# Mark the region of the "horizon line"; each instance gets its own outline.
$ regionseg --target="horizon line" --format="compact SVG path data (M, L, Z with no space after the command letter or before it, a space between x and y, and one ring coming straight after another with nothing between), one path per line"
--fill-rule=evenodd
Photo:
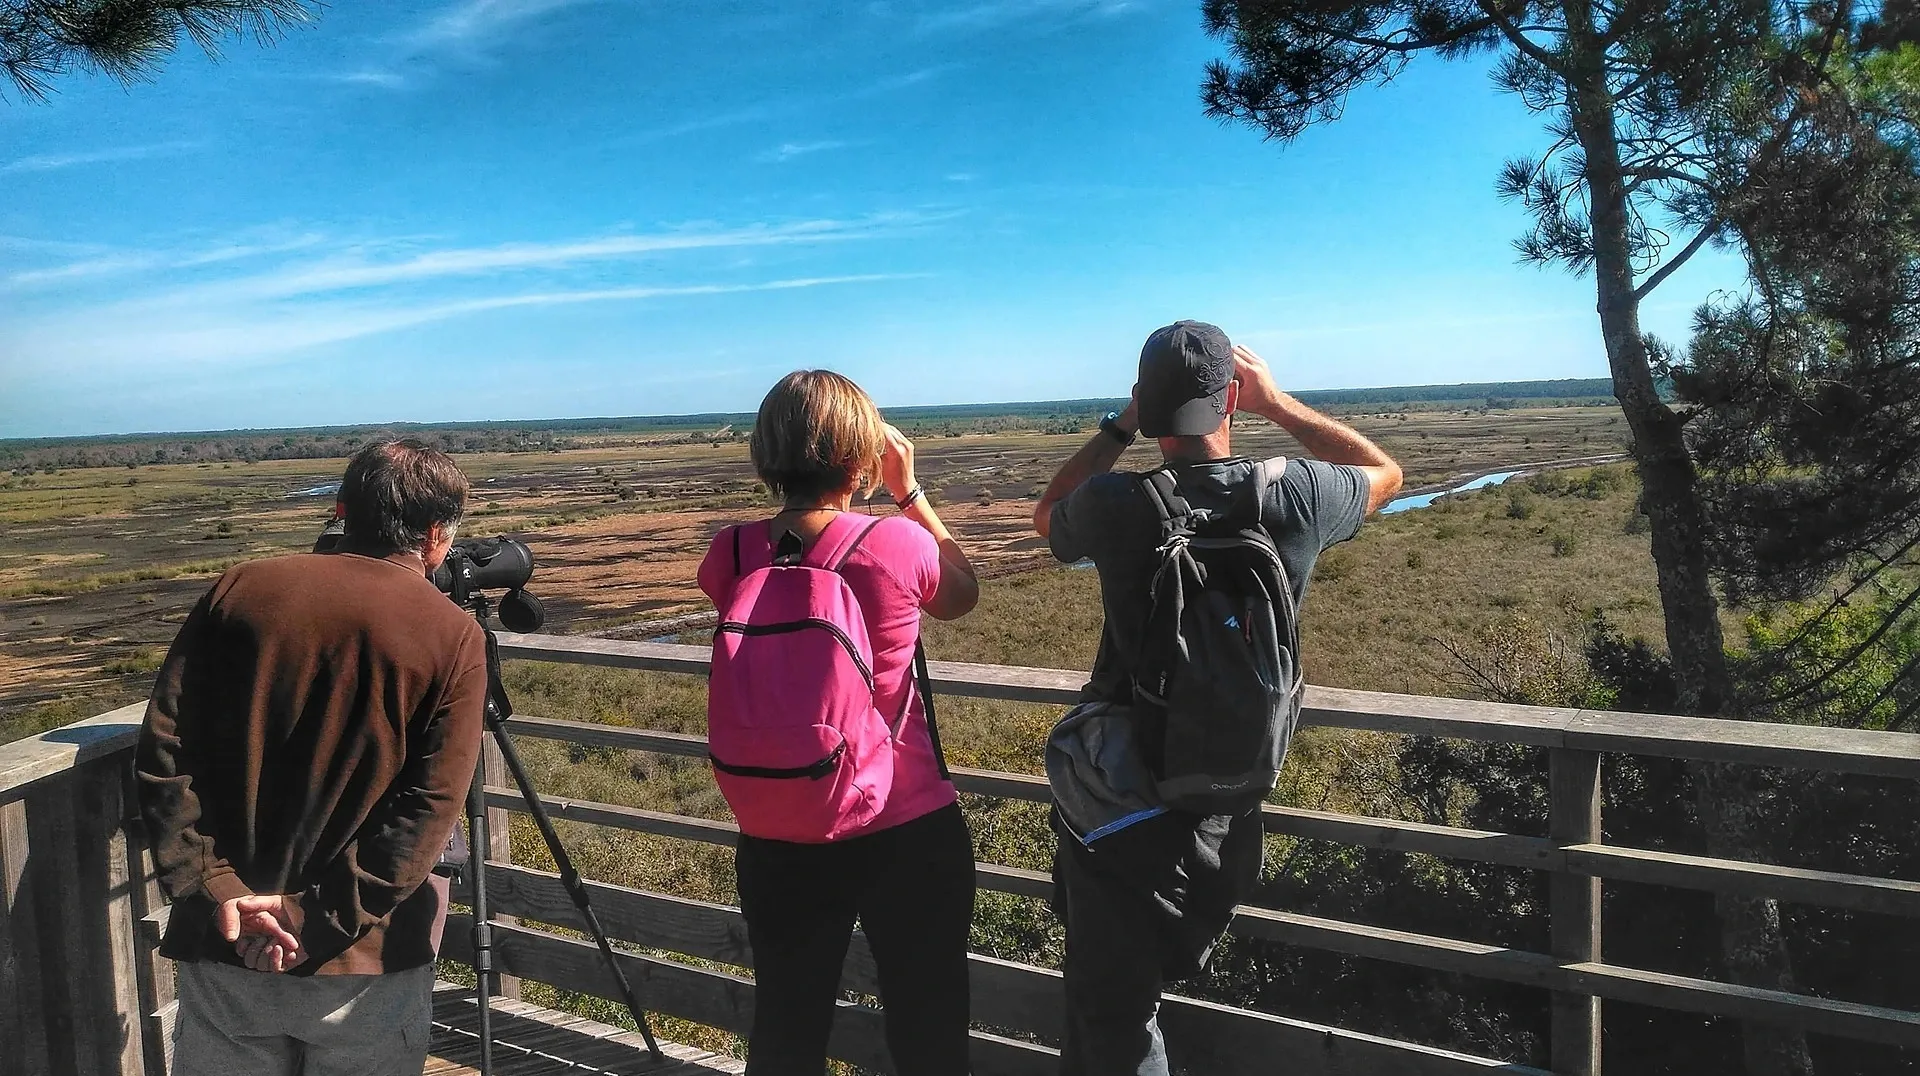
M313 424L304 426L153 430L0 437L0 447L32 442L57 442L114 439L130 439L363 430L390 428L467 428L491 425L537 425L541 423L629 423L656 420L683 421L704 418L734 418L755 413L751 410L731 411L711 410L624 416L548 416L522 419L382 420ZM1523 386L1588 382L1612 384L1610 376L1543 378L1480 382L1450 382L1391 385L1361 385L1312 389L1288 390L1291 395L1302 398L1357 391L1414 390L1454 388L1470 389L1501 385ZM1114 395L1075 398L880 405L881 412L926 409L1001 407L1111 403L1123 398Z

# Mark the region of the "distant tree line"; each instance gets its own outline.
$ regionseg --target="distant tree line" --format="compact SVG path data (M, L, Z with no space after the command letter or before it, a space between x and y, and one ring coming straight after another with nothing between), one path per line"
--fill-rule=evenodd
M283 432L278 431L0 442L0 469L20 474L58 469L274 460L342 458L375 438L402 432L450 453L562 451L576 443L549 430L488 426L466 428L393 430L365 428Z
M560 451L578 446L577 437L681 433L689 441L722 441L744 436L754 421L753 413L704 413L672 416L599 417L464 424L404 424L64 438L0 440L0 470L24 472L54 469L343 457L377 436L413 436L451 453ZM1610 404L1609 382L1603 378L1305 391L1299 397L1315 406L1504 408L1521 406ZM1073 433L1092 428L1107 411L1125 408L1125 399L1076 400L887 408L885 417L913 435L928 436L1010 432Z

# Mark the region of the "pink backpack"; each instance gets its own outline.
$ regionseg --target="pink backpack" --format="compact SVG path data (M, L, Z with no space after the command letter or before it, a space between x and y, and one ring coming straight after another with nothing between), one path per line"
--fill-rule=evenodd
M885 806L892 783L897 722L890 722L875 709L874 658L861 605L839 571L879 522L844 528L836 521L804 555L797 535L784 535L780 549L767 551L771 562L742 573L757 556L742 561L742 526L731 529L737 581L721 607L713 644L708 719L709 757L719 786L745 835L802 843L823 843L845 837L873 821Z

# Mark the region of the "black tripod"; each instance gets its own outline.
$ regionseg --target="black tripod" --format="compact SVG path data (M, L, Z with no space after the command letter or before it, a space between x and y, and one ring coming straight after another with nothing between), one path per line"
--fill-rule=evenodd
M454 596L475 613L485 633L488 686L485 721L556 865L563 884L592 934L655 1063L665 1060L635 994L590 903L588 891L569 858L505 728L505 720L512 715L512 706L501 682L497 640L488 623L491 613L490 603L483 593ZM490 844L483 767L477 771L468 798L470 858L466 872L471 889L473 966L478 980L477 991L480 1073L492 1076L492 1036L490 998L493 982L492 939L486 884L486 856Z

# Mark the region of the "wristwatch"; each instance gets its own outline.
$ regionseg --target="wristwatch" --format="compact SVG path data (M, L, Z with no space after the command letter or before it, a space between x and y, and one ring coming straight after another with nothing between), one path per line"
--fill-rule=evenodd
M1120 413L1110 411L1099 423L1100 431L1114 438L1123 448L1131 445L1137 439L1137 433L1124 430L1119 425Z

